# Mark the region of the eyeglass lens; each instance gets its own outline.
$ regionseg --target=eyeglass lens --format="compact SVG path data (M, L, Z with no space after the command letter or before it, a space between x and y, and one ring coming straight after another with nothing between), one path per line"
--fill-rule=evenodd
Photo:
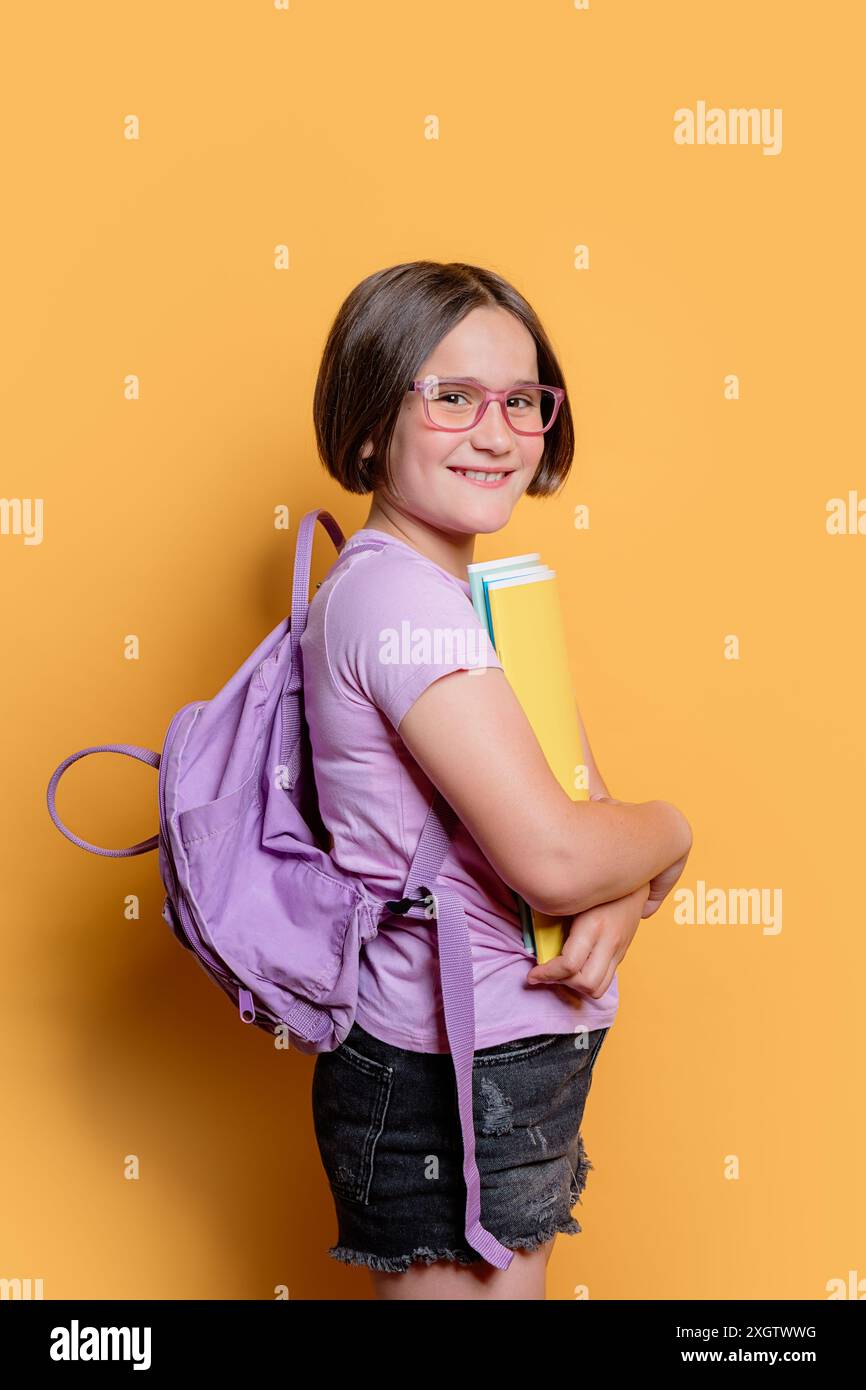
M483 391L475 385L438 380L423 388L431 421L449 428L469 428L475 423L483 400ZM554 414L556 398L552 391L542 386L521 387L506 398L506 408L509 420L519 431L542 432L548 428Z

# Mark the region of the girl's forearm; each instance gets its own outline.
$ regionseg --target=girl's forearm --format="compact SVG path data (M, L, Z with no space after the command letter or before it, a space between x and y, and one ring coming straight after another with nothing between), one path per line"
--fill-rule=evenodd
M671 803L656 800L642 803L579 801L570 803L566 840L551 857L550 873L544 901L530 904L549 915L574 915L591 907L623 897L643 886L686 854L692 843L691 827L682 813Z

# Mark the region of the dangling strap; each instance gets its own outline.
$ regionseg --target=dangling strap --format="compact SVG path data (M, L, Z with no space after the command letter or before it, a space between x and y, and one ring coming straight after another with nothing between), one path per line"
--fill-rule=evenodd
M457 820L452 807L438 790L432 801L407 878L402 901L390 904L400 915L436 917L438 934L438 951L446 1027L455 1074L464 1153L463 1170L467 1193L465 1213L465 1236L468 1244L494 1267L506 1269L513 1259L513 1252L503 1245L481 1224L480 1175L477 1169L473 1107L473 1061L475 1049L475 1008L470 936L462 903L455 891L435 884Z

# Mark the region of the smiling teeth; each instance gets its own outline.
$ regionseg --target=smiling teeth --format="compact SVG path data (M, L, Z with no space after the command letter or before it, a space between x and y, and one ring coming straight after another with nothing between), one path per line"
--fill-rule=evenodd
M498 481L506 475L505 472L494 473L490 472L483 472L455 469L453 471L459 475L480 481L493 483Z

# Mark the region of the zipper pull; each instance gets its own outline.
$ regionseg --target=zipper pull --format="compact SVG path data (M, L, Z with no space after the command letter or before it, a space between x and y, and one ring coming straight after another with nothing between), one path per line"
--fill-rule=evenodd
M238 1002L241 1021L247 1023L255 1022L255 1009L251 992L248 989L242 988L239 991Z

